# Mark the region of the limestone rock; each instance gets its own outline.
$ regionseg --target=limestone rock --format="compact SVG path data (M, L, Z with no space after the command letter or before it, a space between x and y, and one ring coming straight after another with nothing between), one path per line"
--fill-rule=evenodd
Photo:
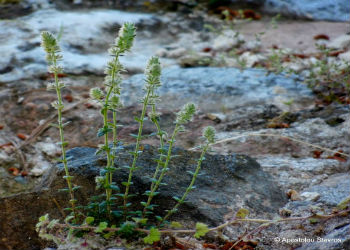
M191 192L188 197L188 202L183 205L175 218L188 224L195 221L199 221L213 225L217 225L230 217L242 206L250 210L252 214L257 214L264 216L273 214L286 203L286 198L280 189L276 187L270 175L264 172L256 161L246 155L207 155L201 171L203 175L199 176L196 182L196 189ZM34 227L39 216L49 213L52 218L61 217L53 199L54 199L64 208L67 204L67 197L56 190L66 187L66 181L62 178L65 174L62 166L57 166L52 168L50 172L45 175L41 184L35 192L20 194L0 199L0 231L4 233L0 242L0 249L9 246L15 249L35 249L44 243L37 237ZM175 161L171 163L167 176L164 180L168 185L161 187L159 196L155 197L155 203L159 205L158 210L163 211L172 207L175 203L172 197L176 195L180 196L185 190L191 179L191 175L185 172L195 168L196 160L199 156L199 152L190 152L176 147L173 153L178 156ZM80 203L86 203L91 195L99 193L95 188L95 176L98 175L105 162L104 157L96 157L94 148L75 148L66 153L69 158L70 173L75 176L74 183L83 187L76 195ZM133 204L137 204L144 199L143 193L149 188L150 182L149 177L155 168L153 159L157 158L158 150L153 147L146 145L138 161L139 170L135 171L131 192L139 195L132 200ZM117 153L116 166L130 165L132 160L131 156L128 151L134 149L132 145ZM124 169L113 176L118 185L127 178L128 172ZM19 238L24 239L18 242Z
M317 20L342 21L349 21L350 6L348 0L334 0L330 1L326 0L272 0L265 0L263 8L266 12L275 13L279 13L285 16L289 16L301 18L305 18Z
M240 34L235 31L231 30L226 30L214 40L213 45L213 49L217 51L227 51L236 47L243 43L244 43L244 39L243 35Z
M258 69L248 69L241 71L235 68L198 67L196 68L168 68L163 70L161 79L162 85L159 90L161 101L161 105L172 108L177 108L185 103L190 101L195 102L200 106L202 111L215 112L223 107L234 110L240 107L263 104L274 104L280 106L286 101L293 99L296 104L300 105L312 100L312 92L295 76L287 77L283 75L269 74L264 70ZM123 99L125 105L131 105L137 102L143 95L142 89L144 82L144 74L137 74L123 82ZM275 91L278 88L284 91Z
M331 41L330 42L330 43L326 46L330 48L341 49L345 49L350 48L350 35L346 34L345 34L338 37Z
M310 243L304 244L300 247L295 250L330 250L328 249L337 250L341 250L350 249L350 240L349 236L350 232L350 225L346 225L339 228L338 228L322 237L317 237L315 241Z

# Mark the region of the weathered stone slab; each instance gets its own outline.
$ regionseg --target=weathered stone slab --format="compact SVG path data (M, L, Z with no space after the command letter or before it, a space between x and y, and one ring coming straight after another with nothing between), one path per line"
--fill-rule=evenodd
M187 201L174 217L181 221L191 224L197 220L212 225L218 225L226 219L231 218L240 207L248 208L253 215L268 216L276 213L280 207L286 203L286 198L283 193L274 183L271 176L262 170L259 164L248 156L234 154L225 156L221 155L207 155L202 167L201 175L196 182L196 189L189 194ZM39 216L48 213L53 217L60 217L60 210L55 206L56 202L62 207L67 206L67 198L56 190L66 187L65 181L62 177L64 173L62 165L51 169L35 192L20 194L0 199L0 230L2 234L0 245L0 249L11 247L15 249L35 249L43 244L37 237L34 228ZM192 179L186 171L195 169L196 161L199 157L199 153L187 151L176 147L173 153L178 156L171 161L170 168L164 181L169 185L161 187L160 193L155 199L160 215L166 209L170 209L175 203L172 197L176 195L181 196ZM98 175L105 163L104 157L96 157L94 148L74 148L67 153L71 159L69 163L71 174L75 176L74 183L83 187L76 195L80 203L86 204L90 195L101 193L95 189L95 176ZM146 197L142 194L149 188L150 182L148 178L153 172L155 168L154 160L157 156L157 149L145 144L144 151L141 155L137 165L141 168L135 172L133 180L134 185L130 188L132 193L139 194L132 202L136 205ZM133 145L126 147L123 151L119 151L116 163L117 167L131 164L132 159L128 151L132 150ZM114 179L118 185L127 178L128 172L124 169L114 174Z

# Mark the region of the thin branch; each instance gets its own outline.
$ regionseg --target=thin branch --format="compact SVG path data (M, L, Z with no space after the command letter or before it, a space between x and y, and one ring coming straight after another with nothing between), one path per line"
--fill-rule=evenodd
M19 144L18 150L19 150L31 143L48 128L49 128L50 124L51 123L56 119L57 115L57 113L53 114L40 125L32 131L32 132L24 142L20 145ZM88 100L80 100L80 101L62 110L62 114L67 112L73 109L87 101Z
M63 217L64 218L66 218L66 215L64 211L55 198L52 198L52 200L55 204L59 210L61 214Z
M23 170L28 171L28 166L25 156L21 150L20 151L20 146L18 146L18 145L14 140L8 139L12 144L18 157L19 157L21 162L23 166Z
M222 140L217 141L211 145L213 146L217 144L225 143L227 142L236 140L244 137L253 136L259 136L276 137L286 139L300 143L305 145L323 150L328 152L335 153L345 156L350 157L350 154L348 154L320 146L315 144L309 143L299 139L294 138L289 136L285 136L276 134L272 134L266 133L268 134L260 133L250 133L242 135L241 135L224 139ZM198 147L194 147L192 148L188 149L192 151L199 149L198 148Z
M263 226L284 222L296 221L301 220L301 221L310 219L315 218L325 220L339 216L346 215L350 213L350 209L345 210L341 211L331 214L327 215L318 215L320 214L310 216L300 217L282 218L273 220L263 219L240 219L236 218L220 225L216 227L210 228L209 231L215 231L220 230L228 226L241 222L258 223L263 224ZM78 225L65 224L57 223L54 227L61 228L68 228L84 230L88 230L95 231L98 227L86 225L76 226ZM192 229L179 229L174 230L168 229L159 230L160 233L165 234L170 233L174 234L178 233L191 234L196 233L196 230ZM120 230L120 228L105 228L104 231L111 232L116 232ZM133 229L138 232L149 233L150 230L138 228Z

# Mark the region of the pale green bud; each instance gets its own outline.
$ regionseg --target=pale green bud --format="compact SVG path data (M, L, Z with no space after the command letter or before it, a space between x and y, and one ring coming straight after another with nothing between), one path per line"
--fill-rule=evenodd
M130 23L124 23L120 30L119 31L118 37L117 37L115 42L115 46L118 47L120 53L123 53L130 50L133 44L134 38L136 35L136 28L134 24Z
M58 45L56 38L50 33L46 31L45 31L41 33L41 45L47 54L46 58L49 63L54 62L52 61L61 59L61 56L57 54L60 52L60 48Z
M176 123L181 125L184 124L185 124L192 120L193 117L196 111L196 107L195 104L191 103L186 103L182 108L177 114Z
M46 31L43 31L41 34L41 45L46 52L49 53L50 53L55 49L59 48L57 44L57 41L54 36L50 33Z
M147 84L152 85L154 85L154 87L158 87L161 85L160 81L161 71L161 67L160 62L158 57L151 57L149 61L145 70L146 80Z
M90 97L95 100L100 100L102 99L104 95L103 91L99 88L93 88L91 89L90 90Z
M116 62L114 60L110 60L107 64L107 66L104 72L106 75L113 76L113 74L115 75L123 71L124 71L124 69L122 65L119 61L118 59Z
M56 84L53 82L49 82L47 85L47 90L55 90L56 88Z
M148 113L148 117L152 120L156 120L160 117L160 113L156 112L152 110L152 111Z
M119 96L114 94L114 95L111 96L109 100L109 107L114 110L118 109L118 108L122 107L122 104L120 99Z
M203 131L203 137L205 137L209 143L214 143L215 141L215 137L216 131L214 127L210 126L206 127L205 127Z
M96 189L98 189L104 186L105 180L106 179L102 176L97 176L95 177Z

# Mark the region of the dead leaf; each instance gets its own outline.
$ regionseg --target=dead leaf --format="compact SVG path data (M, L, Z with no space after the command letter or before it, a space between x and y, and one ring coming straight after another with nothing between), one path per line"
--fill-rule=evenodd
M279 128L288 128L291 126L287 123L280 123L270 122L271 123L267 124L267 127L270 128L278 129Z
M17 169L19 168L12 167L7 170L14 176L16 176L21 172Z
M25 177L26 176L28 175L28 172L24 170L24 171L21 172L21 176Z
M341 162L346 162L347 160L345 158L336 156L328 156L327 159L332 159L337 160Z
M183 250L188 249L185 247L186 246L181 243L177 241L176 242L175 244L176 248Z
M67 74L63 73L58 73L57 77L58 75L58 78L63 78L69 76ZM48 73L48 78L54 78L54 74L52 73Z
M322 153L324 152L322 151L315 150L314 152L313 150L313 158L318 159L320 158Z
M17 137L22 140L26 140L27 138L27 136L25 134L19 133L18 132Z
M1 143L0 148L3 148L13 146L13 143L11 142L7 142L9 143L2 144Z
M309 55L297 53L294 53L293 56L301 59L305 59L311 57Z
M245 10L244 9L243 14L244 18L248 19L250 18L254 20L259 20L261 19L261 15L257 13L253 10L249 9Z
M214 244L208 243L203 243L203 245L202 245L204 248L217 249L219 248Z
M336 57L340 54L346 52L345 50L336 50L338 51L333 51L329 53L329 56L334 57Z
M328 35L324 34L317 34L319 35L315 35L314 38L313 36L314 40L318 40L322 39L325 40L329 40L330 39Z
M73 96L69 94L68 94L63 97L66 101L70 103L73 102Z

